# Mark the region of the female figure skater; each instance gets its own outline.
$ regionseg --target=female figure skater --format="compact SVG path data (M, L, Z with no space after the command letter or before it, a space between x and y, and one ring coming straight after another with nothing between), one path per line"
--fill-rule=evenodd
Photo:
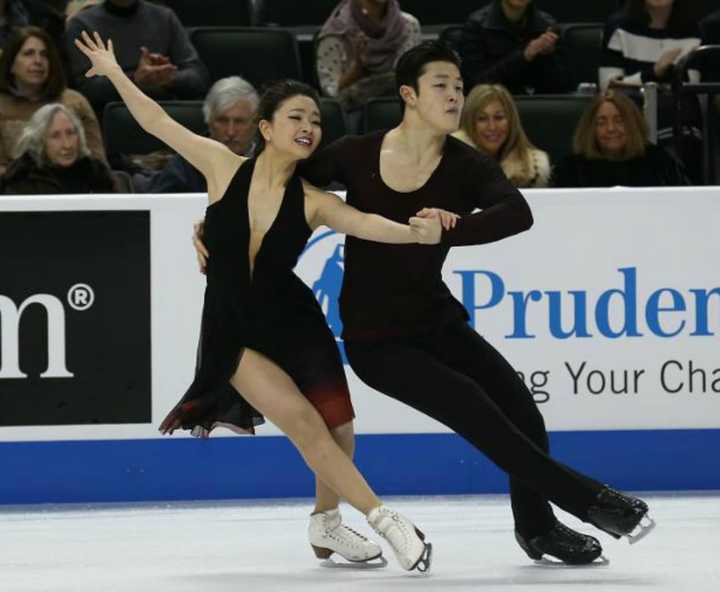
M603 552L596 538L573 531L558 521L547 500L617 538L631 534L649 511L644 501L620 493L561 464L550 458L546 428L532 396L510 364L467 323L468 314L442 280L442 267L451 246L491 243L529 229L534 221L526 200L509 182L496 162L449 135L457 130L464 100L459 57L440 42L426 42L404 53L396 67L397 87L405 108L401 125L391 130L337 140L301 167L302 175L322 186L336 180L347 187L347 202L361 210L377 212L390 219L402 220L415 211L424 216L436 207L462 215L453 229L445 230L438 246L386 245L348 236L345 248L345 268L340 308L347 357L353 370L367 385L424 413L451 428L509 474L516 540L531 559L540 560L546 554L568 564L585 564L597 560ZM196 245L202 261L203 247L196 237Z
M336 508L338 494L366 515L371 526L390 543L403 569L426 571L430 567L431 547L408 519L382 505L352 462L352 407L338 351L311 291L291 272L313 229L322 224L373 241L438 243L441 232L440 219L412 218L409 226L359 212L335 197L303 183L295 173L297 161L309 157L321 139L320 116L315 91L300 83L289 81L276 84L264 94L258 107L259 129L265 148L255 160L238 156L218 142L196 135L178 124L129 80L115 61L111 40L106 46L98 34L83 34L74 42L93 64L86 76L105 75L111 81L140 125L181 154L206 176L210 204L206 214L206 238L214 253L208 268L196 378L186 394L161 425L161 432L170 433L180 427L205 435L218 424L251 431L266 416L290 438L318 479L319 503ZM319 557L329 557L334 550L352 561L367 561L381 556L381 548L341 525L337 511L325 513L310 529L311 543Z

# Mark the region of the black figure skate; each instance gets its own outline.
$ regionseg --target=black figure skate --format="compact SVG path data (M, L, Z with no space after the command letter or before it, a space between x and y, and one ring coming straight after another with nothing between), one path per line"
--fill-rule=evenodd
M524 537L519 531L515 530L515 537L518 543L528 556L538 564L545 565L570 565L575 566L592 564L604 565L610 562L602 556L602 548L598 540L594 537L577 532L557 521L554 526L546 534L533 537ZM544 557L546 555L553 557L560 561L554 561Z
M595 502L588 510L588 521L601 530L618 539L626 535L632 545L649 534L654 528L656 524L648 515L648 507L646 503L638 498L621 493L606 486L597 496Z

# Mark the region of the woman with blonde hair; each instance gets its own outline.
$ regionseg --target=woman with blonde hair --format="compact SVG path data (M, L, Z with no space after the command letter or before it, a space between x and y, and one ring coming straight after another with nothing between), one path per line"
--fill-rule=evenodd
M596 98L583 113L575 132L573 144L573 154L567 157L556 169L552 185L558 187L662 186L686 185L690 184L682 164L662 148L649 143L647 125L638 107L622 92L612 90Z
M453 135L497 161L512 184L517 187L548 187L551 171L550 161L547 153L535 147L528 138L522 126L517 108L511 95L502 85L481 84L474 87L467 97L460 124L460 130Z

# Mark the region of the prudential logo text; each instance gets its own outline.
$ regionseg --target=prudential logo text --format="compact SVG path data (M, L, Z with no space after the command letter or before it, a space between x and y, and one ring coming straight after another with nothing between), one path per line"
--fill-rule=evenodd
M714 336L720 329L720 287L679 289L675 287L658 287L640 299L638 293L639 273L636 267L618 268L618 284L598 293L585 290L547 290L533 289L526 291L512 290L497 272L486 270L453 270L461 279L462 301L470 315L473 327L483 312L503 306L511 306L512 330L504 336L509 339L531 339L548 334L557 339L605 337L611 339L642 337L648 335L669 338L684 335L695 337Z

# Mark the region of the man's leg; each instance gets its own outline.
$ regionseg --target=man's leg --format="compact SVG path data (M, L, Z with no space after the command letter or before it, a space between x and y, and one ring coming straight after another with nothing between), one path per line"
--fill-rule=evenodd
M581 476L551 458L506 417L501 409L475 380L453 369L435 354L426 350L423 343L397 340L390 342L346 342L346 349L350 363L358 376L371 387L405 403L445 424L487 455L492 461L524 485L584 520L587 516L587 510L602 488L602 484Z

